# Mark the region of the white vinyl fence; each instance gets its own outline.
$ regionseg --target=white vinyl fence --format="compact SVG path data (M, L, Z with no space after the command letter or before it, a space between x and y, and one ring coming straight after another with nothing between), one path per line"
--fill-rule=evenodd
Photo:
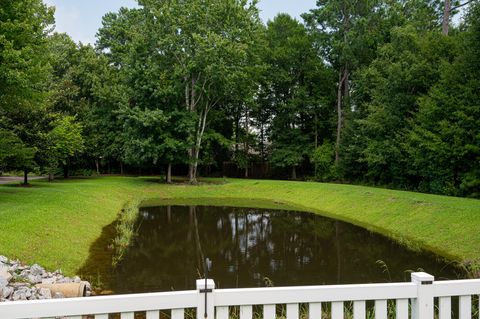
M412 282L402 283L353 285L313 286L240 289L216 289L213 280L209 279L205 288L205 280L197 280L197 290L173 292L63 299L13 302L0 303L0 319L27 318L84 318L107 319L110 314L120 314L120 319L134 319L136 313L143 313L147 319L160 319L160 312L166 312L172 319L181 319L190 318L196 313L197 319L227 319L235 313L235 319L252 319L255 312L255 318L274 319L281 316L287 319L321 319L325 318L338 319L352 318L357 319L373 318L378 319L446 319L457 318L462 319L479 318L478 309L478 295L480 295L480 280L434 281L433 276L422 272L412 274Z

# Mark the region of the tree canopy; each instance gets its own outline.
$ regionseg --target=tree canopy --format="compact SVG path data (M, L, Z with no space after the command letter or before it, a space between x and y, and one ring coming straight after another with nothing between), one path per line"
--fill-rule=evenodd
M94 173L166 174L166 182L172 182L172 174L187 176L191 183L196 183L198 175L303 179L366 184L450 195L480 197L480 95L480 4L474 0L465 6L456 1L380 0L373 1L317 0L317 7L303 14L301 21L282 13L270 21L261 22L256 1L236 0L139 0L137 9L123 8L105 15L94 46L76 43L66 34L53 33L53 10L39 0L3 1L0 10L0 169L50 174L51 178L63 169L64 175ZM465 15L452 21L460 7Z

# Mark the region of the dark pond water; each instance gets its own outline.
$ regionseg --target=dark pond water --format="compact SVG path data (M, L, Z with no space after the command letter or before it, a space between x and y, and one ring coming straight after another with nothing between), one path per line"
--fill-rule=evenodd
M211 276L219 288L329 284L341 284L404 281L410 281L408 270L424 270L440 278L458 279L458 271L451 265L430 253L412 251L384 237L353 225L313 214L301 212L225 207L165 206L152 208L142 208L137 226L139 235L120 264L114 269L110 269L108 258L95 260L96 265L103 262L102 284L114 293L130 293L194 289L195 280L203 273L203 261L206 256L213 261Z

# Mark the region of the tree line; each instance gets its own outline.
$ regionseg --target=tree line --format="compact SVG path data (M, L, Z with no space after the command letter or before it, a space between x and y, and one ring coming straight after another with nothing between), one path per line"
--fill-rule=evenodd
M256 1L236 0L138 0L139 7L105 14L95 46L76 43L67 35L52 32L54 9L37 0L3 1L0 10L0 170L22 170L26 175L32 171L49 174L51 179L62 171L66 177L70 169L99 171L103 165L116 165L123 174L124 167L162 170L170 183L172 174L187 174L191 183L196 183L199 172L220 171L224 162L232 163L249 177L249 169L256 163L269 163L274 169L274 177L297 178L298 171L306 178L322 181L349 182L457 196L480 197L480 6L476 1L388 0L317 0L317 7L303 14L301 22L286 14L280 14L265 24L261 21Z

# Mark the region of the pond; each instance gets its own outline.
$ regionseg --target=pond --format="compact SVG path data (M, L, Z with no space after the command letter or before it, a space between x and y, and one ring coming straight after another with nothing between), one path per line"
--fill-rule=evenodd
M111 293L135 293L195 289L195 280L203 275L203 260L208 257L213 263L209 277L214 279L218 288L338 284L409 281L409 272L420 270L428 272L440 279L458 279L458 270L447 262L431 253L413 251L385 237L353 225L310 213L250 208L195 206L161 206L141 209L136 226L138 235L122 260L115 268L105 264L108 258L91 261L98 266L86 271L95 276L94 269L105 269L101 275L102 285Z

